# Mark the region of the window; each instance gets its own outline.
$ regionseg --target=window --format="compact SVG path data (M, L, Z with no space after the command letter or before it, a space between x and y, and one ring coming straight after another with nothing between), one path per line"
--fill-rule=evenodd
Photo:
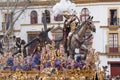
M81 12L80 19L82 21L88 20L87 19L89 16L89 10L87 8L83 8Z
M57 21L63 21L63 15L58 14L57 16L54 16L54 20Z
M117 9L110 9L110 23L108 24L113 25L117 25Z
M50 23L50 11L49 10L45 10L46 22L46 23ZM44 13L42 13L42 20L43 24L45 19L44 18Z
M110 33L109 36L109 52L118 52L118 33Z
M7 13L9 14L5 13L3 17L4 21L3 20L2 25L3 31L8 30L9 27L12 22L13 18L13 13Z
M36 11L32 11L30 15L31 19L31 24L37 24L38 22L37 16L37 12Z

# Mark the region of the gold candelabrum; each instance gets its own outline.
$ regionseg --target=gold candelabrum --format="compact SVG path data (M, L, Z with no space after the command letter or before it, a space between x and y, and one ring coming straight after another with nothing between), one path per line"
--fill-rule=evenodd
M41 60L41 64L39 65L43 66L45 66L43 65L47 62L50 62L51 63L51 67L49 68L43 68L45 69L38 71L40 70L28 71L17 70L15 71L0 71L0 80L9 80L7 79L12 80L42 80L40 79L45 80L93 80L96 76L96 74L98 74L98 78L102 80L103 80L105 76L104 77L104 72L100 71L98 72L96 68L92 68L87 65L83 68L82 69L78 68L74 68L68 69L63 67L62 70L57 70L59 69L54 68L54 60L56 59L60 59L58 60L62 61L64 55L64 51L62 54L58 52L55 48L55 42L53 41L54 42L50 45L49 46L50 48L44 56L44 60ZM95 60L93 58L96 58L94 57L90 60L92 60L91 62L93 63L93 60L95 64ZM46 58L50 57L49 58L49 59ZM54 74L53 72L54 69Z

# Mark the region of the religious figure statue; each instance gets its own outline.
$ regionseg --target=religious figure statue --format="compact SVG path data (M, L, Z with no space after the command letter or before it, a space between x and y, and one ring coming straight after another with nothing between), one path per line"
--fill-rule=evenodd
M75 14L70 15L70 13L66 11L65 10L64 14L63 14L66 19L64 22L63 33L63 40L64 44L65 52L67 52L67 42L68 44L67 39L69 35L70 37L72 33L73 33L80 22L78 18Z

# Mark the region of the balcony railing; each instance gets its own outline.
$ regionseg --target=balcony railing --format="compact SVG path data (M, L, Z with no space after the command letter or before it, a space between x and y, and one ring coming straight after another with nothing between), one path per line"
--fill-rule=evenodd
M108 26L120 26L120 18L108 18Z
M107 45L106 46L106 53L120 53L120 45L113 46Z

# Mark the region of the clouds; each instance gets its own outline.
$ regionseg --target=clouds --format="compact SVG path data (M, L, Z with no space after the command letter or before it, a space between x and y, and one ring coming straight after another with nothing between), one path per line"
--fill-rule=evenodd
M69 0L62 0L54 6L53 7L53 15L56 16L58 14L63 14L64 11L68 11L71 15L75 10L76 5Z

